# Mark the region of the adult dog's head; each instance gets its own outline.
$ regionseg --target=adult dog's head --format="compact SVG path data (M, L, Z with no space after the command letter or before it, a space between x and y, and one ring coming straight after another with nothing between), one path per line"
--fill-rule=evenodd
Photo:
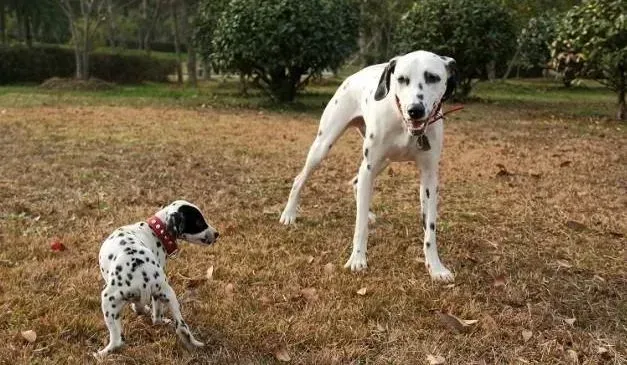
M440 56L430 52L422 51L417 51L390 59L381 75L374 97L377 102L390 97L396 104L406 125L408 133L415 135L419 135L423 133L430 120L435 117L441 102L452 95L456 86L455 60L449 57Z

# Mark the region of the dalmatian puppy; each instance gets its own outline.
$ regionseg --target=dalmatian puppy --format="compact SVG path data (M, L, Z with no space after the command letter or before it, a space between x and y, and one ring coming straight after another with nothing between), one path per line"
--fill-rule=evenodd
M123 345L122 330L120 315L123 308L129 302L137 314L146 314L149 310L147 304L151 303L153 324L170 323L163 316L164 309L169 306L173 319L177 335L188 348L201 347L205 345L194 338L182 317L178 300L165 275L166 259L176 254L178 250L177 239L209 246L220 236L216 229L209 225L198 207L184 200L177 200L159 211L145 221L117 228L102 244L99 255L100 270L106 285L101 294L101 306L105 322L110 334L108 345L93 355L98 359L102 358Z
M443 125L442 102L452 95L455 88L455 60L424 51L417 51L393 58L389 62L364 68L346 79L336 92L322 114L317 136L309 150L304 167L294 180L287 204L279 219L285 226L295 222L300 194L306 181L328 153L334 143L348 127L356 127L363 139L363 158L356 177L352 180L357 208L352 253L344 267L358 272L367 268L366 256L369 220L374 220L374 216L369 210L372 198L374 181L377 175L387 167L390 161L413 161L421 171L420 178L420 202L423 220L425 265L432 279L440 281L452 281L454 276L442 263L438 255L436 243L436 222L438 191L438 169L443 139Z

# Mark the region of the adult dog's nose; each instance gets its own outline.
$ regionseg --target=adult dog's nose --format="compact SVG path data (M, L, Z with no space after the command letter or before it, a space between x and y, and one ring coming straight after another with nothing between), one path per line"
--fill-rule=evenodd
M419 119L424 117L425 115L425 109L423 105L424 104L413 104L409 106L408 110L408 114L411 119Z

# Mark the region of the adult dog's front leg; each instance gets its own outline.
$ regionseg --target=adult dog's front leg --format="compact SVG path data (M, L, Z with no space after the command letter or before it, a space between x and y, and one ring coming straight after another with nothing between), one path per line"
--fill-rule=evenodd
M352 251L351 256L344 266L345 268L349 268L353 271L360 271L367 268L367 259L366 257L367 249L369 214L369 209L372 198L373 186L376 173L380 168L380 164L384 162L374 156L369 159L366 153L359 170L357 181L356 206L356 220Z
M425 263L430 275L433 280L449 282L454 280L454 276L441 262L437 251L436 234L437 205L438 197L438 160L437 156L433 155L425 158L419 161L421 172L420 196L424 235L423 247L425 258Z

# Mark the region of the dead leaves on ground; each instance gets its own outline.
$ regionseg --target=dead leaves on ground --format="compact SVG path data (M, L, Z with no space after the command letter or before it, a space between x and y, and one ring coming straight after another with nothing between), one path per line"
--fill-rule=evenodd
M37 335L35 331L31 330L21 331L21 336L27 341L30 343L34 343L36 341L37 337Z
M446 360L445 358L439 355L435 355L429 354L427 356L427 362L431 365L440 365L445 364Z
M464 332L470 327L478 322L478 320L469 320L461 319L449 313L445 313L438 311L437 314L440 322L450 329L454 331L459 333Z

